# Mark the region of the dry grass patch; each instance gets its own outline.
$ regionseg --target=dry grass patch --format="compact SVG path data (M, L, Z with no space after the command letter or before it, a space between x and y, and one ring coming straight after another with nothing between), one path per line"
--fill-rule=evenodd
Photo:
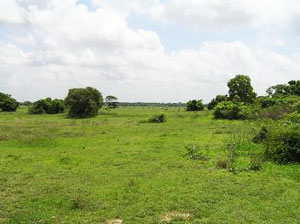
M123 220L119 219L115 219L113 220L107 220L107 222L105 223L110 224L122 224L123 222Z
M190 218L190 214L188 213L183 213L176 211L171 211L173 212L169 212L161 216L161 222L165 222L169 223L176 219L188 220Z

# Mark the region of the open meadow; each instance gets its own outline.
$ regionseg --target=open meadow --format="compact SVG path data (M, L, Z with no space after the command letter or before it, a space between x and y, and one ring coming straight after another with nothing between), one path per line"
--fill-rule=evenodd
M102 109L96 118L69 120L65 114L51 115L28 115L26 107L22 107L15 113L0 113L0 223L6 224L63 223L122 223L128 224L165 223L300 223L300 165L280 165L270 162L262 163L262 169L254 170L249 169L253 155L259 155L263 150L261 146L248 142L262 125L258 122L216 120L208 111L196 112L186 112L185 108L157 107L122 107L109 111ZM246 142L247 147L241 147L235 154L234 163L231 170L221 165L217 166L218 162L228 159L230 152L227 148L233 142L238 141L242 144ZM161 113L166 114L167 122L159 124L145 122L150 116ZM198 148L202 158L194 159L186 153L192 148Z

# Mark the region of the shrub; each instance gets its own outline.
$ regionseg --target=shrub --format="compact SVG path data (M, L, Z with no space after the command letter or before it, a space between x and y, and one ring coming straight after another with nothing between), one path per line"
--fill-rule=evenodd
M19 103L13 98L9 95L8 94L0 93L0 109L5 112L15 112L19 106Z
M228 96L226 95L218 95L213 99L212 99L210 103L209 103L207 107L208 107L209 110L215 109L214 108L217 104L221 102L228 101Z
M259 116L260 118L264 119L268 118L269 119L277 120L282 118L284 117L288 114L293 112L293 109L291 107L283 105L275 105L264 109L260 111Z
M192 101L188 101L186 105L187 105L187 111L200 111L204 110L204 103L203 105L202 100L190 100Z
M259 154L257 155L258 154L254 154L251 156L251 160L250 165L248 169L249 170L254 171L258 171L262 169L262 166L264 161L263 156Z
M52 114L63 113L65 108L64 109L64 104L63 100L56 99L52 100L51 98L47 98L45 99L39 100L33 103L33 105L28 109L29 114L44 114L44 113L48 114Z
M69 110L69 117L76 118L81 118L92 117L97 115L100 108L102 107L103 103L103 99L101 93L96 89L89 87L85 87L87 88L80 88L70 89L68 95L65 100L65 103Z
M149 123L162 123L166 122L166 116L163 114L157 114L159 115L155 115L149 119L148 120Z
M218 160L216 166L217 168L222 169L227 169L228 167L228 161L226 160Z
M266 133L261 142L265 147L265 158L281 163L300 162L300 126L292 123L281 121L277 121L279 122L274 123L268 127L263 131L261 130L258 136L263 135L260 133Z
M254 143L261 143L267 138L268 134L267 128L266 127L262 127L262 128L259 132L252 140Z
M215 118L220 119L231 119L229 120L237 119L241 119L243 118L241 114L240 113L242 109L241 106L230 101L226 101L219 103L215 108L214 113L213 113Z
M283 128L278 131L275 132L271 135L267 139L264 143L266 146L266 150L265 154L267 158L271 159L280 163L296 162L300 162L300 132L293 129L286 129L286 130Z
M189 145L185 147L187 151L187 154L186 152L185 157L187 157L191 160L201 160L205 161L210 159L209 158L203 154L200 150L199 146L197 145Z

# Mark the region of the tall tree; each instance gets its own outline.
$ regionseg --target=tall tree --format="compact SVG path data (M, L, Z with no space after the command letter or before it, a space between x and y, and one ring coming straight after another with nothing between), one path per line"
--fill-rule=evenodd
M229 96L230 100L243 102L246 103L253 103L256 97L256 93L255 93L253 88L251 84L251 80L249 76L243 75L238 75L232 79L230 79L227 85L228 85L229 89Z

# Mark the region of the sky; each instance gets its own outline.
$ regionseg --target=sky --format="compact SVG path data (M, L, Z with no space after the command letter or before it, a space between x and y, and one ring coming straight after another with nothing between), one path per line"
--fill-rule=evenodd
M0 0L0 92L8 93L20 101L34 101L45 97L64 98L70 88L79 88L89 86L99 89L104 96L113 95L123 102L185 102L191 99L202 99L207 103L218 94L228 93L227 81L238 74L245 74L251 78L254 89L259 95L263 95L269 86L300 78L300 0L294 0L88 0Z

